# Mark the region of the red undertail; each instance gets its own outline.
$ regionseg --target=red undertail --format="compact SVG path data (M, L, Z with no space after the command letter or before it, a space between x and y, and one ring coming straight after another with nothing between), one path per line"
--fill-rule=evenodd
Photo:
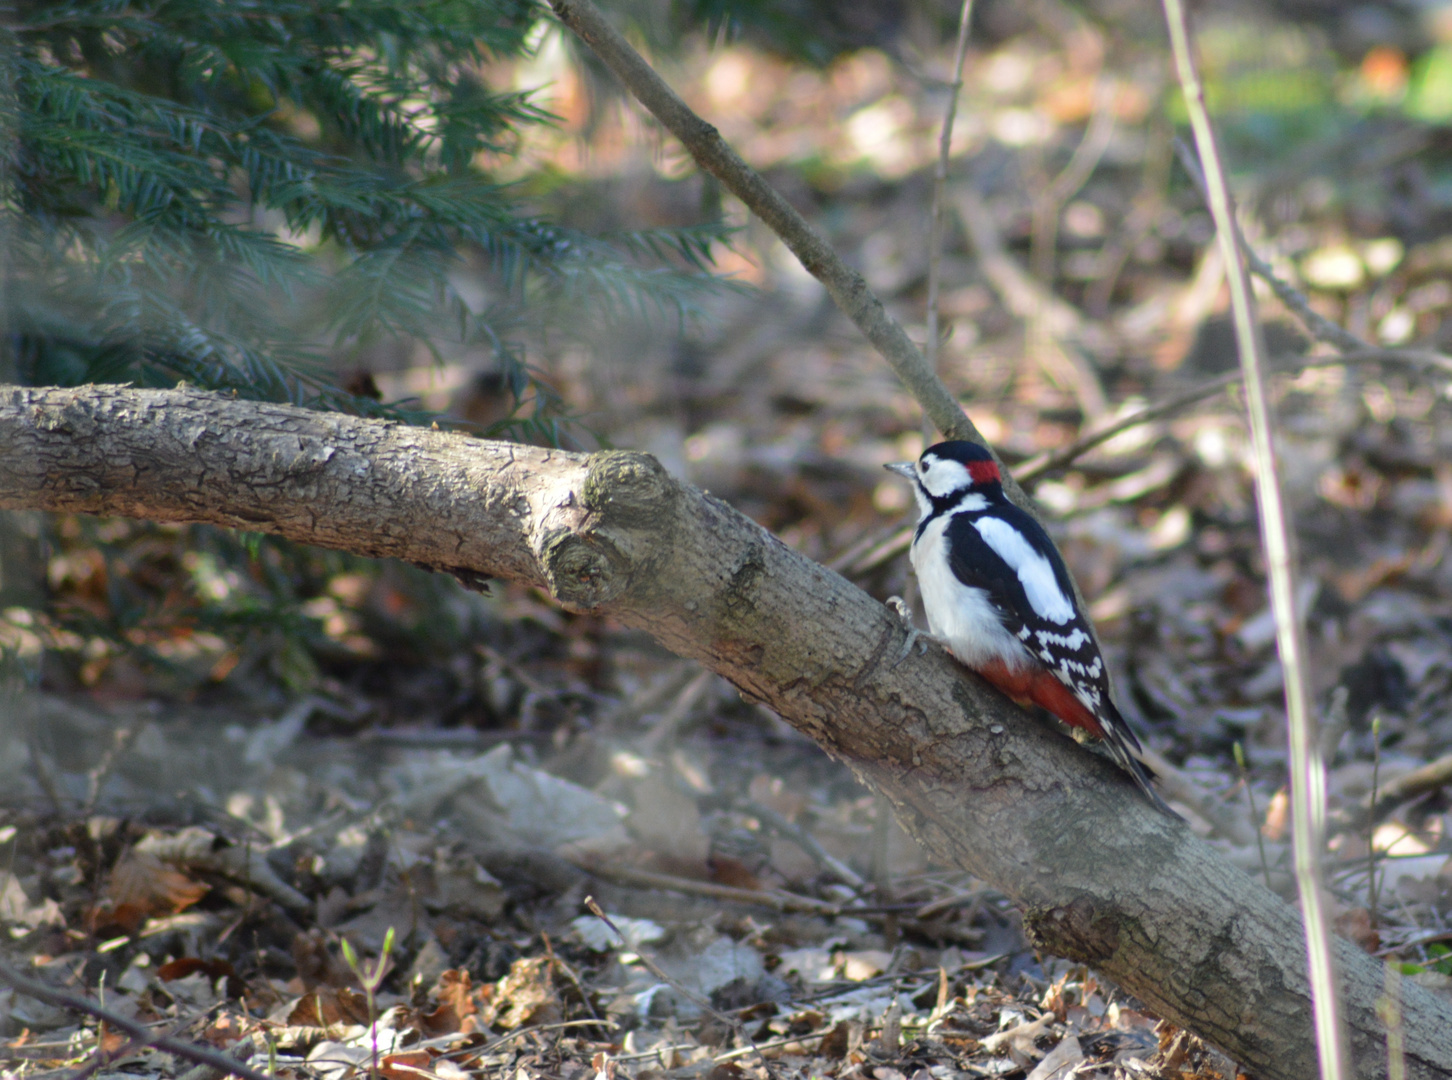
M982 677L1020 705L1035 704L1045 709L1070 726L1083 729L1096 738L1105 739L1106 733L1101 723L1066 685L1047 669L1040 667L1012 670L998 659L975 669Z

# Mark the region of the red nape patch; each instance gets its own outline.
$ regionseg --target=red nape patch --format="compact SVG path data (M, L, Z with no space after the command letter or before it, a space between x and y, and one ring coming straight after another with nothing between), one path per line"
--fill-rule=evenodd
M999 468L995 462L988 461L986 462L968 462L967 467L973 484L1001 483L1001 476Z

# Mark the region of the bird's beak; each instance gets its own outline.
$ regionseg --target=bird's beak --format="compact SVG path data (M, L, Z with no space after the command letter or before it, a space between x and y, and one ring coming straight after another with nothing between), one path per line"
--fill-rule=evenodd
M916 479L916 473L914 463L910 462L896 462L883 465L885 469L910 480Z

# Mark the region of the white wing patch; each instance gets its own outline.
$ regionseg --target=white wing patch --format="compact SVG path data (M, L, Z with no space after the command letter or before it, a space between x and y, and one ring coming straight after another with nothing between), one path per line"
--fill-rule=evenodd
M1072 602L1059 587L1052 567L1047 558L1033 547L1017 529L997 517L986 516L971 522L989 546L1015 571L1036 614L1047 621L1060 624L1072 621L1075 614Z

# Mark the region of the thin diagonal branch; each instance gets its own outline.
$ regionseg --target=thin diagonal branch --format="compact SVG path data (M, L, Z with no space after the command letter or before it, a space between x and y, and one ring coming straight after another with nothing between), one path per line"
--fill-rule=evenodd
M1244 373L1236 369L1086 434L1068 445L1027 460L1016 467L1015 473L1022 484L1030 484L1046 475L1063 469L1078 458L1127 430L1164 418L1241 382ZM1452 357L1428 350L1408 350L1367 348L1334 356L1280 358L1272 361L1271 367L1275 374L1293 374L1302 370L1365 363L1398 363L1452 373Z
M1295 314L1315 339L1345 351L1365 351L1373 346L1315 311L1306 296L1279 277L1271 266L1257 253L1244 235L1238 220L1234 222L1236 240L1251 272L1262 278L1286 307ZM1174 141L1175 151L1182 165L1207 204L1210 198L1203 173L1189 146L1177 137Z
M94 1017L146 1044L163 1050L189 1061L214 1067L244 1080L275 1080L265 1074L250 1068L224 1053L153 1032L144 1024L122 1016L104 1008L90 999L56 989L38 980L29 978L4 962L0 962L0 980L25 995L58 1007Z
M987 444L897 321L891 317L860 274L846 265L833 249L769 183L736 153L714 127L695 114L606 19L590 0L551 0L551 6L561 21L577 34L659 121L680 140L701 168L715 177L776 233L887 361L939 431L947 437Z

